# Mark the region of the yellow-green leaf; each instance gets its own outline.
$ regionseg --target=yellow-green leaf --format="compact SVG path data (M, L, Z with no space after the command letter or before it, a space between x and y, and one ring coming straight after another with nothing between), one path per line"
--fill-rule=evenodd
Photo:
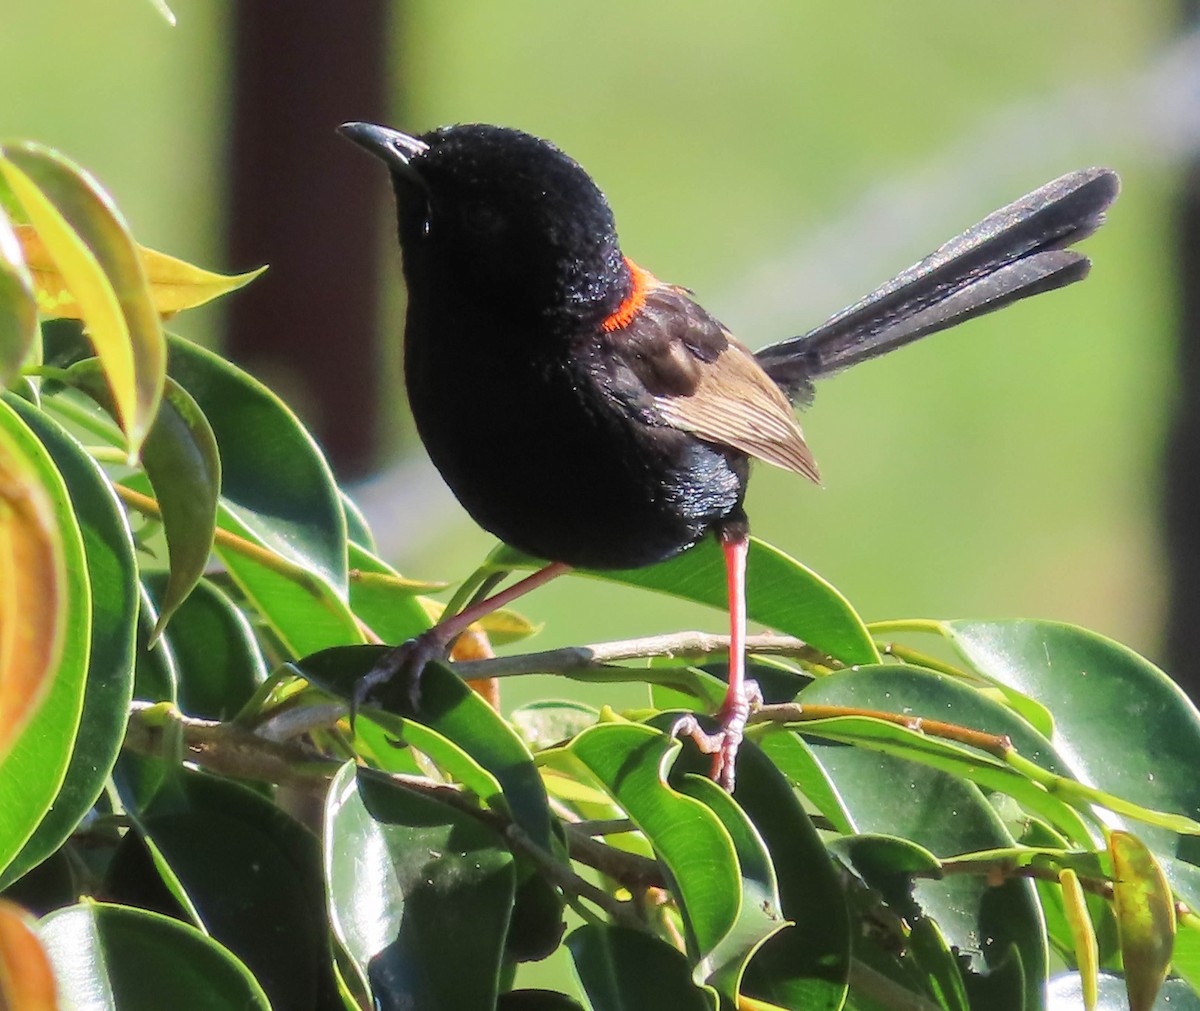
M23 262L21 248L15 231L4 211L0 208L0 389L9 387L33 346L37 336L37 316L30 275Z
M1150 1011L1165 978L1171 960L1176 928L1174 902L1163 872L1149 849L1134 836L1125 832L1115 831L1110 834L1109 849L1113 864L1114 910L1116 918L1131 1011Z
M155 309L163 317L198 306L246 285L265 271L266 267L235 275L226 275L206 270L167 254L139 245L137 250ZM32 280L38 308L44 315L57 318L81 318L81 307L69 290L64 278L33 225L15 225L14 230Z
M17 438L0 424L0 757L6 754L49 691L63 646L64 612L62 605L66 573L63 551L58 535L53 503Z
M1060 871L1059 878L1064 905L1064 912L1072 935L1078 971L1080 976L1085 1011L1094 1011L1098 998L1098 980L1099 962L1098 945L1093 925L1086 904L1086 898L1076 872L1068 867Z
M58 1006L56 985L52 967L33 928L33 923L21 909L8 901L0 900L0 1007L14 1011L57 1011Z
M77 304L89 337L101 361L128 441L131 457L136 454L153 421L161 398L166 364L166 348L160 318L152 302L139 254L124 220L110 198L92 177L54 150L28 141L0 146L0 172L22 206Z

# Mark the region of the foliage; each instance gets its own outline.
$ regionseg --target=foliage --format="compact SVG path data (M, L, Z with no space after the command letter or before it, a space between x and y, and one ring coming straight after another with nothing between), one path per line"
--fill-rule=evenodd
M692 633L492 659L482 632L509 642L533 631L518 615L502 614L425 676L419 712L366 709L351 723L344 701L383 647L428 628L436 587L402 578L374 554L371 534L300 422L272 392L219 356L162 331L161 318L250 280L208 274L140 248L99 184L53 150L23 143L0 148L0 409L0 880L0 1004L49 1007L52 976L64 1005L117 1007L434 1008L626 1008L947 1009L1200 1006L1200 823L1200 717L1166 675L1119 645L1082 629L1046 622L900 621L866 627L838 591L795 560L756 542L749 561L751 618L779 632L753 638L754 669L767 702L753 717L732 797L704 777L706 761L668 732L681 709L709 713L722 697L726 640ZM502 716L464 682L534 672L647 685L646 708L622 713L548 700ZM715 544L644 571L583 574L720 606L725 582ZM522 986L523 966L566 948L580 984L576 996ZM458 596L535 562L498 548Z

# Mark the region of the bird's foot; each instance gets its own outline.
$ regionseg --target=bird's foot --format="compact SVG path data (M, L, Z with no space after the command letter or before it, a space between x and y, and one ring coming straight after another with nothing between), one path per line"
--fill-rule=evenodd
M694 715L687 715L676 721L671 730L672 738L690 737L702 753L712 755L711 778L731 794L735 785L735 768L736 758L751 711L763 703L763 698L757 682L747 680L740 694L727 698L718 715L720 726L715 733L704 732Z
M448 648L445 638L435 627L387 651L365 675L356 683L350 704L351 724L360 707L372 702L389 711L405 707L414 712L419 708L421 677L424 668L430 661L444 659Z

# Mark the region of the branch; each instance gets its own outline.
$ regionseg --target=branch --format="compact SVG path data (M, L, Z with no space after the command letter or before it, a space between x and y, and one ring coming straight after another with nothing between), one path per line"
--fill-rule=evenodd
M686 664L701 662L719 656L728 656L729 636L691 631L686 632L551 650L484 660L456 662L451 666L464 679L470 680L539 673L548 674L567 674L588 670L598 670L621 662L652 658L674 659ZM773 633L747 636L747 652L763 655L788 656L816 666L840 668L840 662L798 639Z

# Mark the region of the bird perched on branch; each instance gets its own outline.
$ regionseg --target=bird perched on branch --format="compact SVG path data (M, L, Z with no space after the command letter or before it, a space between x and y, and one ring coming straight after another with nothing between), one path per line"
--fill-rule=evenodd
M358 696L400 691L417 704L420 670L475 619L573 567L608 569L643 567L669 558L710 535L718 538L726 558L731 624L729 687L714 734L689 717L675 726L713 756L713 778L732 789L735 757L756 691L744 674L745 570L749 527L743 504L752 460L761 460L818 481L818 468L793 413L793 403L808 404L814 381L980 314L1084 278L1090 265L1085 256L1065 248L1096 230L1120 186L1114 172L1100 168L1071 172L993 214L813 331L752 353L681 287L664 282L623 254L608 201L584 169L551 143L514 129L487 125L451 125L416 137L368 123L346 123L340 132L385 162L394 184L408 300L404 359L408 394L418 431L431 459L468 513L502 541L548 562L545 568L462 611L388 654L360 685Z

